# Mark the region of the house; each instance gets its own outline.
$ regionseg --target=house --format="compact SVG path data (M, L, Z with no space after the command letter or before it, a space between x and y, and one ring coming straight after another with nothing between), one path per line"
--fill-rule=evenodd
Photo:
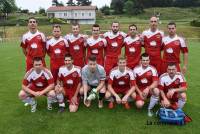
M50 18L59 18L66 19L68 23L72 23L87 24L95 24L96 20L96 6L52 6L47 9L47 17Z

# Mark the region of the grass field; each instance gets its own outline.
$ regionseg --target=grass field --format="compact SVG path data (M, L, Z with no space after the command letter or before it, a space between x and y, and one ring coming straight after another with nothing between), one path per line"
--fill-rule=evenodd
M35 113L30 113L30 107L24 107L22 102L19 100L17 95L20 89L21 85L21 81L24 75L24 67L25 69L24 57L21 50L19 46L19 42L17 40L16 42L6 43L0 43L0 90L0 134L51 134L55 133L60 134L120 134L158 134L160 133L165 134L169 133L186 134L197 134L200 129L200 105L199 101L200 89L200 82L199 84L200 77L199 73L200 71L199 67L200 63L199 58L200 47L199 42L189 41L189 49L190 53L189 58L189 70L187 75L187 79L189 87L187 92L188 96L188 101L184 108L185 112L193 118L193 122L184 126L162 125L147 125L147 121L155 123L158 121L156 117L150 118L147 117L146 110L147 106L141 110L136 110L132 103L132 109L127 111L123 107L119 105L116 109L110 110L105 107L102 109L98 109L96 104L93 104L91 108L87 109L82 103L77 113L72 113L66 112L62 114L57 114L57 107L52 111L47 111L46 106L46 98L40 98L38 101L38 111Z

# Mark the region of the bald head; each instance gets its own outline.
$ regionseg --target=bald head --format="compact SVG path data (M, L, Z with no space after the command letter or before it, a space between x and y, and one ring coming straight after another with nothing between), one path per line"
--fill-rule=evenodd
M157 29L158 25L158 20L156 16L152 16L150 19L150 27L152 31L153 29L153 31Z

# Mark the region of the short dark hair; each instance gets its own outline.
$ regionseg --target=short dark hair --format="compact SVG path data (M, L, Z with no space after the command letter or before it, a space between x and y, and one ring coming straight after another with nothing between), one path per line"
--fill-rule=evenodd
M38 23L37 19L34 17L29 17L28 19L28 23L31 19L33 19L37 22L35 23Z
M113 21L111 24L112 27L113 23L118 23L119 25L119 21Z
M101 27L97 24L93 24L92 28L93 27Z
M34 57L33 59L33 63L36 61L42 61L42 57Z
M172 62L170 62L166 65L169 66L175 66L176 68L176 63Z
M61 25L59 24L55 24L51 27L54 29L54 28L58 28L61 29Z
M68 57L70 57L73 61L73 58L71 54L67 53L66 55L65 53L65 58Z
M121 55L118 57L118 61L122 60L126 60L126 56Z
M172 21L173 22L169 22L167 26L172 25L174 25L176 28L176 23Z
M78 23L72 23L72 26L78 26L80 29L80 24Z
M149 57L149 54L145 53L142 53L140 59L142 59L142 57Z
M96 60L96 56L94 55L90 55L88 58L89 61L91 61L95 62Z
M131 24L130 26L129 24L129 30L130 28L130 27L134 26L136 29L137 31L137 26L135 24Z

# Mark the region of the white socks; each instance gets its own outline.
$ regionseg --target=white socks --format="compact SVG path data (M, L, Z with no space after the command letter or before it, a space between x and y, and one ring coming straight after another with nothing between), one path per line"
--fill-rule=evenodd
M150 102L148 108L149 110L153 109L154 106L158 103L159 97L152 95L150 99Z

